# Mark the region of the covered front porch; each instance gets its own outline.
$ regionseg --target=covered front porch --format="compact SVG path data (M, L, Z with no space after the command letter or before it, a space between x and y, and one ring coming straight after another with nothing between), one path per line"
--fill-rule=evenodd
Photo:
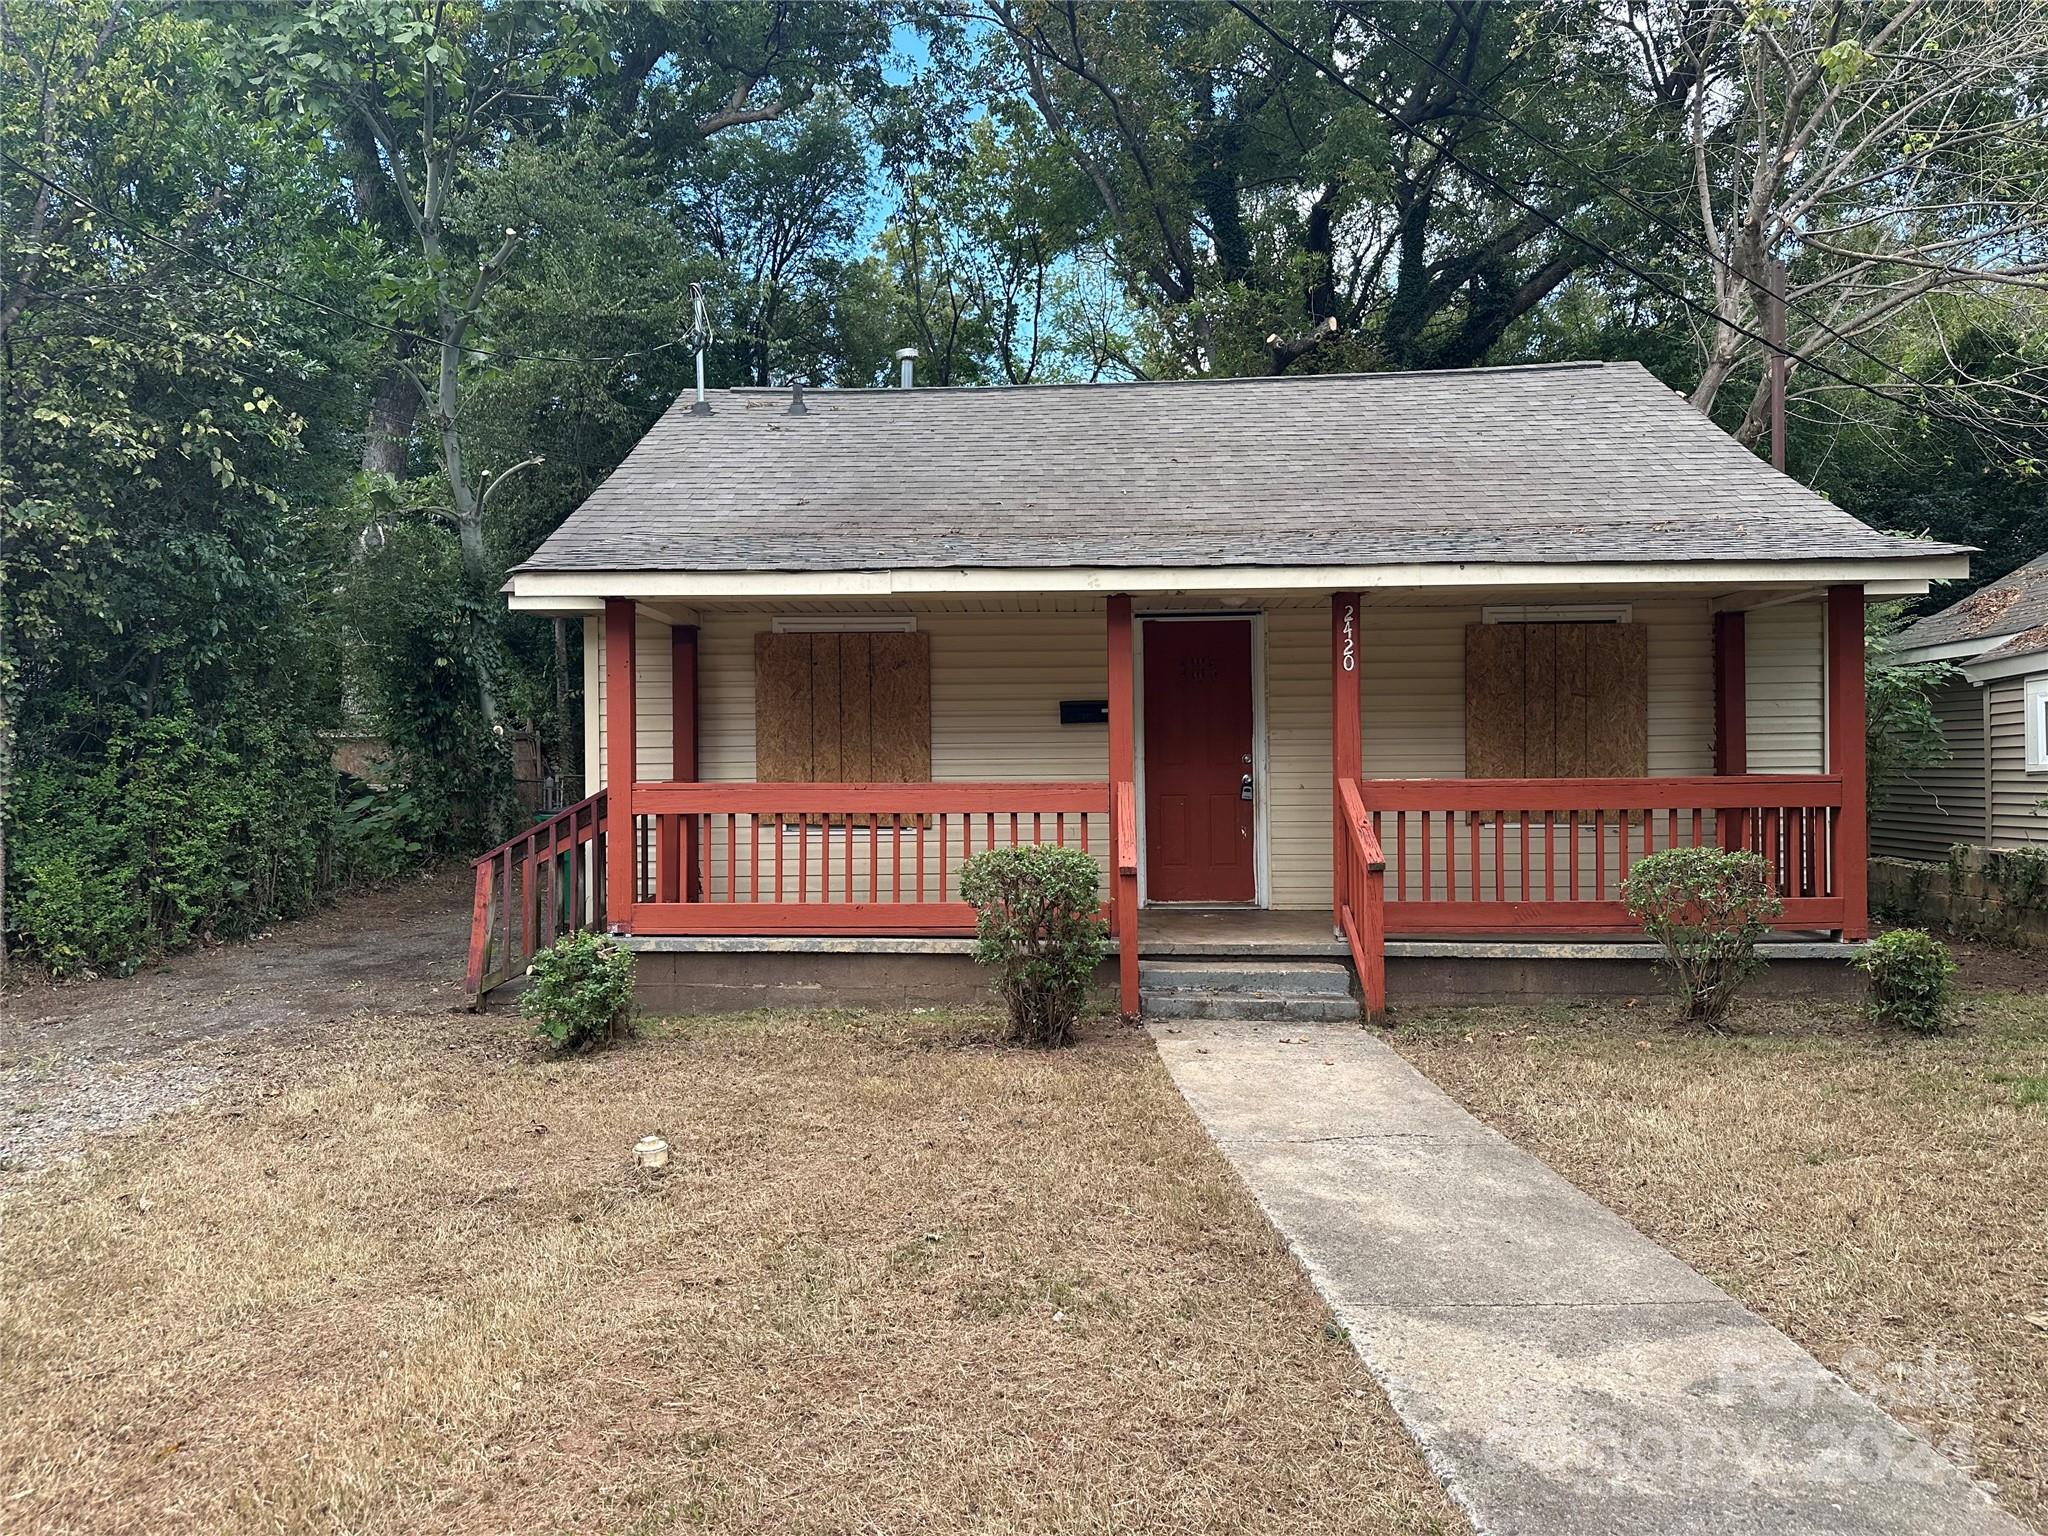
M1294 599L1283 638L1262 628L1257 596L1220 607L1117 594L1097 601L1101 700L1056 701L1080 730L1045 738L1044 761L1071 775L1097 740L1101 777L928 778L920 782L765 781L705 771L706 737L750 735L749 768L773 754L706 672L702 624L679 622L651 630L643 603L609 598L587 628L607 662L591 688L606 760L642 768L477 860L469 976L473 996L522 971L534 950L568 928L593 926L637 938L718 939L722 947L806 938L939 939L971 935L974 915L958 895L959 866L981 849L1042 841L1081 848L1103 866L1104 916L1116 941L1119 1005L1138 1010L1140 957L1167 954L1213 924L1308 944L1351 961L1369 1014L1386 1007L1388 944L1624 939L1636 931L1619 898L1629 865L1658 848L1704 844L1753 850L1768 859L1785 902L1786 933L1860 938L1865 933L1861 586L1838 583L1806 594L1822 615L1813 672L1825 671L1825 705L1813 699L1823 772L1752 772L1743 609L1695 596L1702 655L1649 663L1650 689L1711 695L1711 771L1629 777L1485 778L1367 774L1367 744L1385 767L1431 761L1399 744L1428 730L1367 642L1367 605L1356 590L1323 594L1327 654L1308 667L1304 602ZM1193 615L1253 621L1241 834L1251 848L1243 900L1168 902L1159 870L1173 833L1161 824L1165 711L1145 693L1167 648L1144 634ZM1686 726L1700 746L1665 750L1661 721L1685 705L1652 704L1650 761L1692 762L1710 739L1704 722ZM1226 853L1237 773L1201 810ZM644 694L649 633L666 640L662 698ZM665 731L663 771L647 774L649 723ZM992 717L944 726L954 735L1005 728ZM1326 833L1318 848L1308 796L1323 796ZM1324 702L1317 708L1303 681L1327 667ZM1192 674L1211 690L1228 688L1206 659ZM1018 621L1015 645L1032 645L1031 621Z

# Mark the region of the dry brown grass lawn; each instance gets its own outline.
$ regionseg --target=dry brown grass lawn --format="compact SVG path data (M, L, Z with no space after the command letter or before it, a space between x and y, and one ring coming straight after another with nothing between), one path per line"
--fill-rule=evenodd
M1723 1039L1674 1031L1659 1007L1468 1010L1411 1016L1395 1031L1396 1046L1448 1092L1835 1365L1868 1382L1871 1364L1906 1367L1892 1385L1895 1412L1938 1442L1951 1437L2011 1510L2048 1530L2048 999L2035 972L2028 992L1971 992L1965 1033L1947 1040L1911 1039L1866 1028L1850 1009L1756 1005L1744 1015L1742 1033Z
M259 1097L192 1110L27 1184L0 1205L0 1525L10 1532L1117 1531L1424 1532L1464 1529L1377 1391L1182 1104L1144 1037L1104 1027L1071 1052L1038 1056L982 1043L987 1019L810 1017L698 1022L587 1061L548 1064L529 1053L513 1020L395 1020ZM629 1167L632 1141L654 1128L675 1144L671 1176L650 1184Z

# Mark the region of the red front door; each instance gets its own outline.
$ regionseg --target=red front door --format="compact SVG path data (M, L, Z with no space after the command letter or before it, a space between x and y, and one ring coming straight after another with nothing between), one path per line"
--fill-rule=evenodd
M1253 769L1253 720L1250 622L1243 620L1155 620L1145 624L1143 673L1147 897L1154 902L1251 902L1255 897L1253 840L1254 804L1247 791Z

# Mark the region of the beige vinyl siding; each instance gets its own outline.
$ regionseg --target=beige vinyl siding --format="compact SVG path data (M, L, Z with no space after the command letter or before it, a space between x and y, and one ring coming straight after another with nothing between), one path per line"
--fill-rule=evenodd
M1328 613L1323 608L1279 611L1267 615L1270 905L1311 909L1328 904L1331 833L1330 649ZM1458 778L1464 776L1464 627L1484 618L1481 604L1417 607L1367 606L1360 617L1362 763L1366 778ZM1630 616L1647 627L1649 647L1649 771L1655 775L1692 775L1712 772L1712 620L1704 597L1637 602Z
M1881 856L1941 862L1956 843L1981 843L1985 837L1986 785L1985 694L1960 678L1938 692L1930 701L1951 755L1943 763L1893 776L1885 787L1882 804L1871 816L1871 852Z
M1102 698L1108 689L1105 623L1101 610L1022 614L930 612L905 608L932 637L932 772L934 781L1091 780L1106 777L1107 735L1105 725L1060 726L1057 704L1067 698ZM754 777L754 635L773 626L772 613L748 612L705 613L699 625L699 770L706 781L745 782ZM642 779L665 779L670 772L672 745L672 675L669 625L643 610L637 628L637 751ZM608 675L600 644L597 681L600 772L608 765L604 703Z
M885 611L911 614L932 639L932 775L937 781L1100 780L1107 775L1107 727L1059 725L1059 700L1101 698L1107 691L1105 618L1101 603L1053 600L1040 612L1012 602L1006 611L963 611L960 605L908 604ZM1270 609L1264 615L1265 835L1269 903L1279 908L1318 909L1329 902L1331 737L1329 613L1321 603ZM1464 762L1463 626L1483 617L1476 604L1363 608L1359 643L1364 767L1368 777L1462 777ZM1662 597L1633 604L1632 617L1649 628L1649 768L1656 775L1706 774L1712 771L1711 616L1704 597ZM709 610L700 615L700 765L707 781L747 781L754 776L753 636L772 624L773 609ZM1809 613L1751 631L1752 696L1779 710L1778 734L1818 746L1820 737L1819 629ZM638 628L639 754L642 777L661 778L669 773L671 684L668 625L644 612ZM598 758L602 772L604 665L599 658ZM1106 851L1107 826L1091 831L1092 851ZM1759 654L1782 676L1758 682ZM723 881L723 846L714 850L712 879ZM866 863L856 847L857 883Z
M1825 604L1814 601L1754 609L1746 616L1747 767L1751 773L1822 773L1825 769Z
M1266 615L1265 659L1266 663L1267 817L1269 904L1275 908L1326 909L1330 902L1330 866L1333 826L1331 791L1332 770L1330 620L1327 606L1310 609L1280 609Z
M931 637L932 781L1098 781L1107 777L1107 726L1060 726L1057 707L1063 698L1102 698L1107 692L1106 620L1101 608L1029 613L951 611L906 605L889 611L910 614ZM773 627L773 612L750 610L703 613L699 625L699 766L706 782L749 782L755 777L754 636ZM643 779L666 778L670 772L672 705L669 626L642 613L639 628L638 755ZM716 818L708 879L721 894L727 873L726 823ZM864 826L852 838L853 887L857 898L866 894L870 846ZM938 895L939 843L936 828L926 828L927 898ZM785 892L793 896L799 857L794 825L784 833ZM816 878L824 829L806 831L811 899L822 899ZM1090 850L1103 862L1109 849L1107 817L1091 817L1088 831ZM955 871L961 860L961 830L956 816L947 826L946 868ZM886 835L877 861L879 887L889 893L895 866ZM839 893L845 828L832 832L833 890ZM915 864L914 834L905 833L904 869ZM742 826L740 877L752 869ZM977 822L974 847L984 845L987 825ZM659 647L659 665L650 665L649 647ZM773 832L765 823L760 836L766 849ZM773 859L765 859L764 884L772 875Z
M1366 607L1360 623L1362 759L1367 778L1456 778L1464 775L1464 626L1483 620L1482 605L1437 607ZM1704 774L1712 771L1712 632L1710 612L1704 597L1640 602L1632 605L1631 619L1647 628L1649 652L1648 767L1652 776ZM1327 699L1327 653L1321 667L1323 692Z
M1107 726L1061 726L1057 716L1061 699L1103 697L1107 690L1106 631L1103 613L968 614L907 610L931 637L932 775L933 781L1100 780L1107 775ZM748 781L754 777L754 636L774 622L767 613L706 614L700 627L700 764L706 781Z
M644 609L637 616L635 635L635 747L640 781L667 780L672 770L673 746L673 666L671 626ZM608 688L608 663L600 637L597 666L598 784L609 785L608 722L606 703ZM597 620L601 638L603 623Z
M2005 848L2033 845L2048 846L2048 812L2041 803L2048 800L2048 774L2026 772L2024 717L2025 677L2011 677L1991 682L1991 724L1990 729L1991 789L1993 805L1991 846Z

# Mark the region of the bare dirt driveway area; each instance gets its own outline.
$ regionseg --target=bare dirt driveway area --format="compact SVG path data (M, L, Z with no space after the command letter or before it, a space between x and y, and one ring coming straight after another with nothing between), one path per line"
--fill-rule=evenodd
M189 1102L269 1051L320 1046L331 1041L335 1026L364 1016L440 1012L460 1007L468 915L466 881L458 871L352 897L306 920L277 925L260 938L174 956L130 976L66 985L32 985L0 999L0 1181L72 1155L92 1136L118 1131Z

